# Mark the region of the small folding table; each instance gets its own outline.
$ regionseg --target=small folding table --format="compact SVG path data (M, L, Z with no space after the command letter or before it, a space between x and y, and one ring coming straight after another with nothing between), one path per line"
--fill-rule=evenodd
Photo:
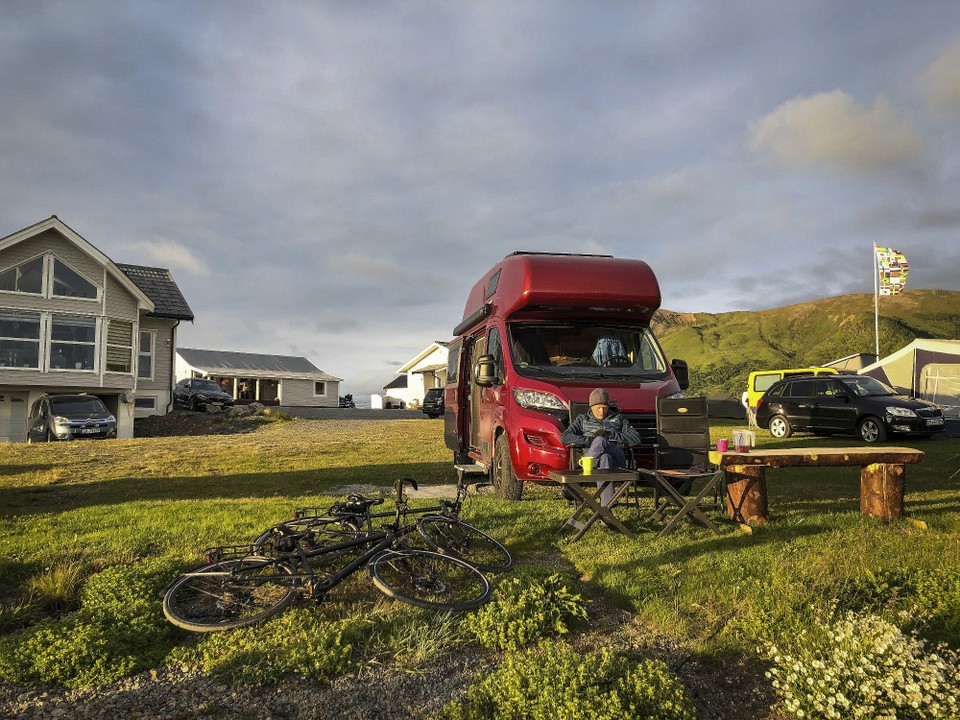
M575 513L564 523L563 529L569 526L578 530L569 542L576 542L598 520L632 539L637 538L613 513L612 508L616 503L638 479L638 472L626 469L596 469L589 475L584 476L581 469L571 470L550 471L549 478L568 490L576 505ZM609 487L613 487L614 493L609 505L601 505L600 498L604 490Z

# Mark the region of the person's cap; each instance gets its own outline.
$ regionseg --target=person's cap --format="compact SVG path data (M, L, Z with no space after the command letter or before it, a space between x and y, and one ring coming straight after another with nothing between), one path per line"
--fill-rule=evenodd
M589 405L592 406L601 404L608 405L610 404L609 396L606 390L601 388L597 388L590 393L589 400Z

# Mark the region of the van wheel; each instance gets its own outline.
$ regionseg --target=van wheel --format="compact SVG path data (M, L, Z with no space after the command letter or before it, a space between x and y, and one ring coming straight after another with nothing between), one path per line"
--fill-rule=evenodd
M506 434L502 434L496 439L494 461L491 470L491 479L496 497L506 500L520 500L523 488L522 484L517 478L513 470L508 441Z
M769 430L772 436L779 439L785 439L790 437L792 433L792 428L786 417L778 414L772 417L769 422Z
M887 436L886 429L883 423L879 418L872 416L868 416L861 421L858 427L860 436L865 442L870 443L881 442L885 441Z

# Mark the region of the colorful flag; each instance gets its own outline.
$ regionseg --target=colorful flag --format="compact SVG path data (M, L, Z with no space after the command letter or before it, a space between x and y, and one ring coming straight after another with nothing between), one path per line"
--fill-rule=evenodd
M903 292L909 269L909 265L903 253L895 249L876 247L877 265L879 280L878 291L880 295L895 295Z

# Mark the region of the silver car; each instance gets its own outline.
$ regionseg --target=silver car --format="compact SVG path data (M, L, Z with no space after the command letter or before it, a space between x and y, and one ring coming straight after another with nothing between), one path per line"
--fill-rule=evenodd
M28 442L46 442L62 440L114 438L117 433L116 417L109 411L100 398L85 394L73 394L71 395L45 395L36 401L31 408L27 438Z

